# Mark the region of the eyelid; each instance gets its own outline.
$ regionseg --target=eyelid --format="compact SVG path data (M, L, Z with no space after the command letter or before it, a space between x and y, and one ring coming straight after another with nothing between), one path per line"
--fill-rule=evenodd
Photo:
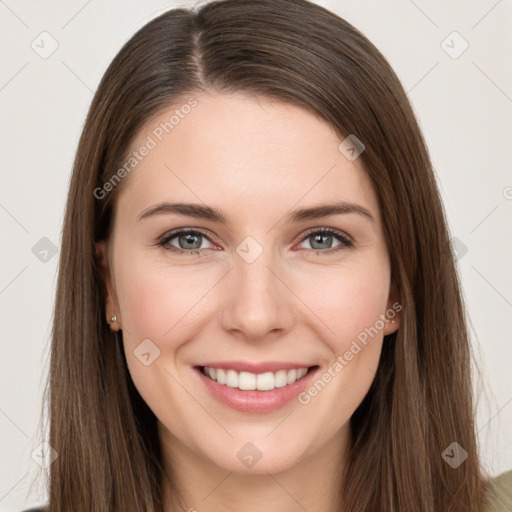
M317 226L312 228L308 228L304 234L302 234L300 239L301 241L313 233L319 233L335 234L347 239L347 241L353 241L349 235L343 231L338 229L325 226Z
M301 235L295 245L302 243L313 234L319 233L329 235L337 239L341 243L338 246L324 250L304 249L308 252L320 255L331 254L339 250L349 248L354 245L354 240L347 234L340 230L323 226L318 226L309 229ZM194 254L200 254L208 249L199 249L185 250L169 245L169 241L177 236L189 233L198 233L208 240L211 244L216 244L212 239L208 231L201 228L189 227L187 228L178 228L166 233L159 238L156 245L161 246L165 249L174 252L191 255Z
M192 254L201 252L207 249L200 249L186 250L180 249L176 247L167 245L170 240L178 236L188 234L190 233L193 234L197 233L201 235L214 245L219 245L210 238L213 238L208 231L201 228L191 227L186 228L179 228L170 231L157 238L157 245L162 246L168 250L172 251L174 250L178 252Z
M322 226L318 227L309 228L301 237L297 243L301 243L307 239L313 234L320 233L329 235L337 239L340 243L340 245L336 247L324 250L304 249L309 252L313 252L317 254L331 254L336 251L341 249L353 247L354 241L351 236L344 232L335 228L333 228Z

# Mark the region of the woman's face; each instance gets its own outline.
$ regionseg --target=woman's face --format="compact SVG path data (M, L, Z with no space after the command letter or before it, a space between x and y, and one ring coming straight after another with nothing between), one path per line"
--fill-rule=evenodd
M241 95L209 95L202 93L173 106L147 123L132 145L133 157L116 206L113 234L108 245L108 264L104 244L98 243L98 254L104 258L108 291L106 317L116 316L122 332L128 367L135 386L157 418L162 441L168 454L187 454L211 465L235 472L276 473L322 454L340 452L348 439L348 421L368 391L377 369L384 334L392 333L400 325L396 298L390 292L390 266L377 199L356 152L350 150L326 123L299 107ZM227 384L215 382L201 372L203 366L215 368L215 377L227 379ZM293 384L303 373L289 370L315 367ZM395 318L394 322L383 322L384 314ZM181 230L191 233L173 235Z

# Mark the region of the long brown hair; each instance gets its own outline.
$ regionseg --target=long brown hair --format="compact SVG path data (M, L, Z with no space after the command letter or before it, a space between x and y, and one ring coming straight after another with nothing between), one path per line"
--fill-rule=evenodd
M50 373L47 387L50 429L49 442L59 455L50 467L50 512L93 512L162 511L163 464L155 417L136 390L127 369L120 333L112 332L105 321L105 293L94 243L110 236L116 199L129 177L99 199L97 194L123 164L133 137L148 120L181 99L205 90L222 93L238 92L275 99L303 107L333 127L341 140L352 133L366 145L361 158L378 196L391 263L391 278L403 306L400 330L384 338L380 364L371 389L351 418L352 443L340 486L340 506L350 512L402 512L481 511L485 482L477 453L470 374L470 349L463 301L443 209L427 148L403 87L384 57L359 31L335 14L306 0L220 0L204 4L197 9L172 9L143 26L124 46L108 68L92 101L76 154L64 222L52 337ZM468 453L467 459L454 470L441 455L455 441ZM172 475L166 475L176 496Z

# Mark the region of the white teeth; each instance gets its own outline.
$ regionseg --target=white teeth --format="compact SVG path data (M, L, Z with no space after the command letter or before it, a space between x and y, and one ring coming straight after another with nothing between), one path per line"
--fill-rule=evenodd
M216 378L215 380L221 384L226 384L226 374L225 370L221 369L216 369Z
M275 387L283 387L287 385L288 384L287 379L287 370L280 370L274 374L274 383ZM307 369L305 369L306 371L307 373Z
M229 369L226 373L226 379L225 384L230 387L238 387L238 375L236 371Z
M238 376L238 387L243 390L255 390L257 386L257 375L247 372L241 372Z
M204 367L203 372L207 377L229 387L238 388L242 390L259 390L264 391L286 386L304 377L308 373L308 368L304 368L288 370L280 370L276 372L267 372L260 374L256 374L244 371L239 373L231 369L227 370Z
M257 379L256 388L259 390L273 390L275 387L274 378L274 374L271 372L265 372L267 373L259 374L257 375Z

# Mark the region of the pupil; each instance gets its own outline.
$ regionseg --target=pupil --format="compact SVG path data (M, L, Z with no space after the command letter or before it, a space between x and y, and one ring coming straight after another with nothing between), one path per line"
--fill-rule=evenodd
M323 241L332 237L329 235L322 234L318 234L313 237L314 239L313 245L312 243L313 248L319 248L319 249L326 248L326 247L321 247L323 246L318 247L317 245L321 244L323 239ZM327 247L328 249L330 246L329 244L329 247Z
M180 239L185 239L185 244L194 244L194 239L196 242L200 239L199 238L197 235L191 234L187 234L180 237ZM187 248L191 248L195 249L199 247L200 246L200 242L199 245L195 244L197 245L193 247L184 247Z

